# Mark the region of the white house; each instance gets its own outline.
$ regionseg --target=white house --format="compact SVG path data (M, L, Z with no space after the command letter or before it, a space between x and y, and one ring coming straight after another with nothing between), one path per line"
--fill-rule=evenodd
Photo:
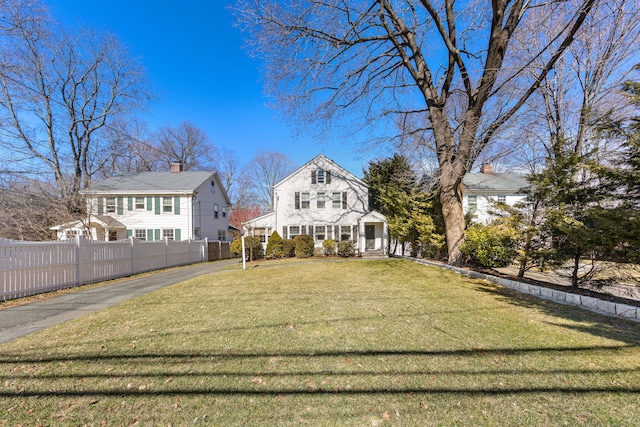
M489 223L494 217L491 212L493 202L500 202L512 206L526 198L522 190L530 185L524 175L515 173L494 173L491 165L486 164L481 166L480 173L471 173L464 176L464 187L463 210L465 214L472 213L475 221L485 224Z
M228 219L230 208L230 202L217 174L213 172L182 171L181 165L173 164L170 172L144 172L111 178L95 183L82 193L87 197L87 218L50 228L56 231L58 239L68 239L79 235L95 240L117 240L131 237L149 241L167 239L178 241L192 239L226 240L230 237L228 229Z
M319 155L308 162L274 185L274 211L244 223L244 229L249 235L260 236L265 248L270 235L277 230L283 239L291 239L300 234L308 234L314 238L317 248L321 248L324 240L332 239L336 241L349 240L353 241L359 254L386 254L388 245L388 229L386 219L382 214L369 210L368 197L368 187L363 181L323 155Z

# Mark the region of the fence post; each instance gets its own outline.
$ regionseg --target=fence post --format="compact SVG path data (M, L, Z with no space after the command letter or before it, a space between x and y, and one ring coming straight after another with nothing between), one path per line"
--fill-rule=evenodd
M208 237L204 239L204 244L202 247L202 253L201 258L203 262L207 262L209 261L208 252Z
M76 286L80 286L82 285L81 280L81 238L80 236L76 236Z
M131 263L131 274L134 275L135 273L135 243L135 239L132 235L132 237L130 237L131 249L131 257L130 255Z
M165 268L168 268L169 264L168 260L169 256L169 241L168 237L165 237Z

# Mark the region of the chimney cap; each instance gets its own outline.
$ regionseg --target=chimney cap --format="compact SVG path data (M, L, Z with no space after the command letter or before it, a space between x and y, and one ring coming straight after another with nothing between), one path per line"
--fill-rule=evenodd
M486 174L492 174L492 165L487 163L483 163L480 168L480 172Z
M183 171L183 164L180 162L172 162L170 166L171 169L170 169L172 173L179 173Z

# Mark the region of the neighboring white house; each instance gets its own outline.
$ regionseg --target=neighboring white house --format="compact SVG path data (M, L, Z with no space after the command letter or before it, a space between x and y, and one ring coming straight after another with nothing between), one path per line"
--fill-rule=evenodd
M308 162L274 185L274 211L244 223L244 229L249 235L260 236L265 248L269 237L276 229L283 239L291 239L300 234L306 234L313 237L317 248L321 248L324 240L332 239L336 241L349 240L354 241L358 254L377 253L386 254L388 245L388 229L386 219L382 214L369 210L368 195L368 187L363 181L323 155L319 155Z
M522 190L530 185L524 175L515 173L493 173L492 166L484 164L481 168L479 173L471 173L464 176L464 187L463 210L465 214L472 213L475 221L485 224L489 223L494 217L491 213L492 206L492 202L501 202L511 206L527 197Z
M144 172L111 178L95 183L82 193L87 197L87 218L51 228L61 240L81 236L94 240L118 240L130 237L149 241L167 239L178 241L192 239L226 240L230 238L228 222L230 202L217 174L213 172L182 171L181 164L173 164L170 172Z

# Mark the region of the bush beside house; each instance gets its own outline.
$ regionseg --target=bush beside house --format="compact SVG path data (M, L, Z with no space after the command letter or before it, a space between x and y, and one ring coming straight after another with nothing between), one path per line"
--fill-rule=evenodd
M312 237L306 234L302 234L294 237L295 247L295 256L299 258L308 258L314 256L315 243Z
M279 234L275 230L269 238L265 252L265 254L268 258L270 256L276 258L280 258L284 256L283 247L283 241Z

